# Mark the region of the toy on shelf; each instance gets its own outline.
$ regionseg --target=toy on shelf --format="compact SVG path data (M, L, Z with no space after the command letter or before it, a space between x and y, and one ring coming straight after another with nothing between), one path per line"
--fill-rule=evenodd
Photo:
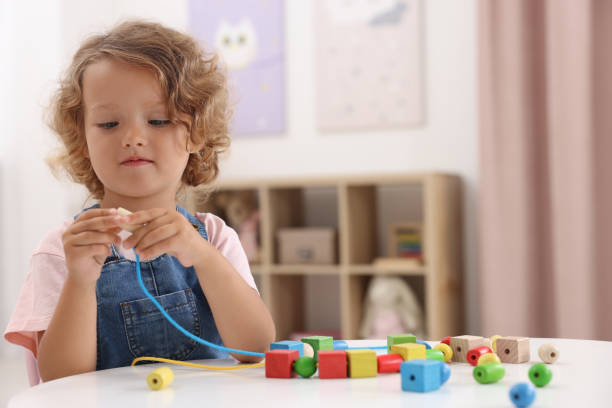
M422 310L414 293L406 281L400 277L386 276L376 276L370 282L365 299L364 314L360 329L360 337L365 338L380 338L385 336L389 333L413 333L418 337L422 337L425 331Z
M389 248L389 256L393 257L415 259L422 262L423 258L423 225L419 222L403 222L390 225L389 240L388 244Z
M207 204L211 207L211 212L224 219L231 227L235 229L249 261L253 263L260 262L259 223L260 215L256 193L252 190L237 190L233 191L222 191L212 195L211 202Z

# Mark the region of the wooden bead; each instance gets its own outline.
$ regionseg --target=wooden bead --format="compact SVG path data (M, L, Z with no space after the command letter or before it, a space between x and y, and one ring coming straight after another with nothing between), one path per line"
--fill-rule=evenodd
M473 366L476 366L480 357L485 354L492 353L493 351L487 346L478 346L468 351L466 358L467 362Z
M450 346L453 351L453 361L458 362L466 362L466 356L468 351L476 347L480 346L485 345L485 338L479 336L465 335L460 336L451 337L450 342Z
M313 347L309 344L308 343L304 343L303 350L303 356L313 357L314 359L314 351Z
M276 349L265 352L265 376L268 378L291 378L293 375L293 364L299 357L299 351L295 349L291 350L287 349Z
M426 350L426 359L429 360L437 360L443 362L445 362L445 358L443 352L437 349L430 349Z
M358 350L348 350L346 351L348 362L348 372L350 377L353 378L376 377L378 373L377 358L376 352L373 350L362 349Z
M167 387L172 383L174 378L174 374L172 370L168 367L161 367L152 371L147 377L147 383L150 389L157 391L163 389Z
M541 363L537 363L532 366L529 371L528 374L530 381L537 387L543 387L547 385L551 381L552 377L552 372L546 365Z
M423 345L414 343L406 343L404 344L397 344L391 346L391 353L396 354L400 354L405 361L413 360L418 359L426 360L426 347Z
M549 364L553 364L559 358L560 352L558 348L552 344L548 343L540 346L538 350L538 355L542 361Z
M497 352L496 343L497 339L501 338L503 336L497 334L490 337L491 347L494 352Z
M396 373L400 371L400 367L403 360L402 356L399 354L383 354L377 356L378 372L381 373Z
M502 337L497 340L497 353L503 363L522 363L530 361L530 353L529 338L523 337Z
M498 363L488 363L476 366L473 371L473 376L476 381L481 384L487 384L496 382L500 380L504 377L505 373L505 369L502 364Z
M313 359L314 357L315 363L318 359L318 350L333 350L333 337L327 336L310 336L301 339L302 342L308 344L313 347L314 353Z
M453 353L452 349L451 348L448 344L444 343L440 343L435 346L434 345L434 349L440 350L444 355L444 361L448 363L452 361Z
M513 386L510 390L509 395L510 399L515 406L519 408L524 408L530 406L533 402L535 400L536 394L534 387L530 384L526 383L518 383Z
M449 336L447 336L443 338L440 342L441 343L446 344L450 346L450 341L451 337Z
M295 360L293 367L294 371L302 377L307 378L311 377L316 371L316 364L315 359L311 357L304 356Z
M480 365L488 363L501 363L501 361L497 354L493 353L487 353L485 354L480 356L478 360L477 365Z
M412 343L416 343L417 341L416 336L415 336L411 334L401 334L399 335L388 335L387 338L387 353L391 353L391 346L398 344Z
M319 362L319 379L343 378L347 378L347 359L346 352L342 350L322 350L318 352Z

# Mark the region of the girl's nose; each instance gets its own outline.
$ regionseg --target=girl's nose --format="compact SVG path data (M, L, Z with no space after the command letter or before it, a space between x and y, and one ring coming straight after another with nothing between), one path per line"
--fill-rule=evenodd
M122 140L122 146L125 147L144 146L146 143L146 139L143 131L138 125L134 125L129 127L125 133Z

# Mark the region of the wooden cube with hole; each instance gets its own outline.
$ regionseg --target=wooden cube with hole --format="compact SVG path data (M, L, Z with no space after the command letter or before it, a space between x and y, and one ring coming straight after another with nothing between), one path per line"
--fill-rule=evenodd
M468 351L474 348L479 346L488 345L487 339L480 336L466 335L451 337L450 342L450 346L452 350L453 354L452 361L457 362L467 362L466 356Z
M523 337L500 337L496 342L497 354L502 362L503 363L514 363L516 364L530 361L530 349L529 338Z

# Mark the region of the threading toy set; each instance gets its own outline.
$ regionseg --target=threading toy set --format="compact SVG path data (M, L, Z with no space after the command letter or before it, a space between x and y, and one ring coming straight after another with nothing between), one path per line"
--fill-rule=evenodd
M530 350L529 337L503 337L497 334L490 338L468 335L444 338L434 347L410 334L391 335L387 336L387 346L377 347L351 347L344 341L325 336L310 336L297 341L288 340L272 343L268 352L262 353L226 348L197 337L180 326L148 291L142 280L139 255L134 252L136 260L136 268L138 283L146 296L172 325L183 334L197 342L213 348L237 354L265 357L264 363L238 365L229 367L204 365L155 357L140 357L133 360L132 366L141 361L161 362L212 370L232 370L265 366L265 377L270 378L292 378L298 376L309 379L318 369L319 379L358 378L376 377L380 373L401 373L401 390L424 393L437 390L450 378L451 372L449 366L450 362L468 363L474 366L473 377L479 384L488 384L500 381L505 375L505 369L502 363L524 363L530 361ZM552 380L552 372L546 364L538 363L531 366L528 373L531 383L518 383L512 386L509 392L510 399L516 407L529 407L536 397L535 387L545 387ZM159 367L147 375L147 384L153 390L160 390L169 386L175 377L170 367ZM537 352L544 363L553 364L559 357L560 351L552 344L543 344ZM377 355L375 349L387 349L387 354Z
M195 336L175 322L144 286L141 275L139 255L135 254L138 283L145 294L172 325L189 338L210 347L238 354L266 357L264 363L238 365L227 367L205 365L153 357L140 357L133 360L132 366L141 361L161 362L212 370L232 370L265 366L266 378L292 378L298 376L309 379L318 369L319 379L376 377L379 373L401 373L401 390L416 392L426 392L438 390L449 378L451 373L449 366L451 362L468 363L474 366L473 377L480 385L499 382L505 376L505 369L502 363L527 363L530 358L529 337L503 337L496 334L490 338L468 335L444 338L434 347L410 334L392 335L387 336L387 346L377 347L348 347L347 342L326 336L311 336L298 341L286 340L273 343L265 354L222 347ZM534 401L536 394L534 387L528 383L519 383L510 388L509 397L516 407L528 407ZM174 375L169 367L161 367L148 374L147 383L152 390L164 389L172 383ZM539 363L532 366L528 373L530 381L537 387L545 387L552 380L552 372L545 364ZM561 354L553 344L543 344L537 352L544 363L553 364ZM377 355L375 349L387 349L387 354Z

